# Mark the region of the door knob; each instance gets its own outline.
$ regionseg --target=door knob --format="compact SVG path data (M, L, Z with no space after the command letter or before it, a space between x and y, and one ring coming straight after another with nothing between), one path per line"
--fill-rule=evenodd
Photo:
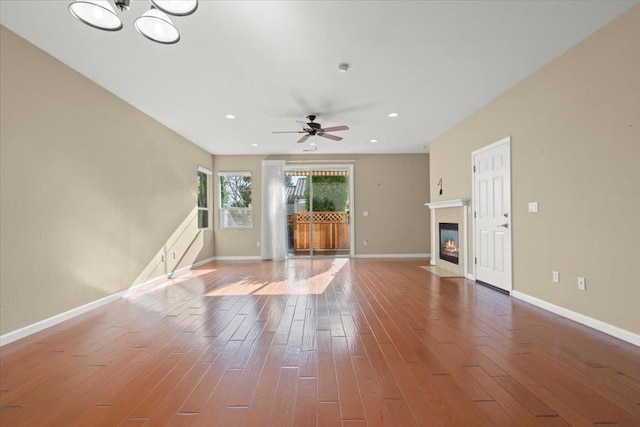
M507 223L503 224L497 226L499 227L501 227L508 228L509 226L509 224Z
M502 214L505 215L503 216L508 218L509 214L507 213Z

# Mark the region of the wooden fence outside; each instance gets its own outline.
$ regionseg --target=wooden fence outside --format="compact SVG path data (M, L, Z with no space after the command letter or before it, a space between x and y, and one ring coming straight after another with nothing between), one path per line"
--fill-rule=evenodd
M346 211L339 211L335 212L297 212L292 215L294 250L299 251L310 250L311 228L311 223L313 223L313 240L314 238L313 250L340 250L349 249L350 242L349 225L349 213Z

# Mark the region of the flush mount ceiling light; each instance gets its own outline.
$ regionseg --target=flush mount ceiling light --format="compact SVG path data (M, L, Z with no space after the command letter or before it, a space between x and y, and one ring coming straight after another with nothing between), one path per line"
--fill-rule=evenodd
M230 119L235 119L236 117L236 116L232 114L229 114L225 115L225 118Z
M393 118L398 117L398 113L394 112L392 112L388 114L388 117Z
M378 139L371 139L370 142L373 143L377 143L378 141Z
M345 73L347 72L349 68L349 64L345 63L340 63L337 68L339 73Z
M163 44L174 44L180 40L180 34L170 19L165 13L176 16L184 16L192 14L198 7L198 0L151 0L151 9L135 20L135 27L142 35L151 40ZM114 8L108 0L75 0L69 6L70 13L80 21L92 27L107 31L119 31L123 25ZM128 10L130 6L130 0L112 0L116 7L122 12Z

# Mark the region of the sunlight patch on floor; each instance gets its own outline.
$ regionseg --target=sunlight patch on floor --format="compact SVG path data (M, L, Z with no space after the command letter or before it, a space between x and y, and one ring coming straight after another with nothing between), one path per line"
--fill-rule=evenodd
M207 293L206 296L228 296L251 295L297 295L322 294L333 280L335 276L349 260L346 258L337 258L332 261L330 266L322 272L311 276L305 279L290 277L285 280L268 282L253 281L246 278Z
M175 278L169 279L153 285L154 284L142 287L144 288L126 292L123 298L136 298L166 287L179 284L203 277L218 270L214 268L201 267L194 270L190 270Z

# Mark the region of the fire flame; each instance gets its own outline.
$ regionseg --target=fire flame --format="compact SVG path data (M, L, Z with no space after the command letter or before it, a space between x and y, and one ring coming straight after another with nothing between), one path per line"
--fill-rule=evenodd
M444 243L444 252L449 255L457 255L459 251L458 248L453 240L449 240Z

